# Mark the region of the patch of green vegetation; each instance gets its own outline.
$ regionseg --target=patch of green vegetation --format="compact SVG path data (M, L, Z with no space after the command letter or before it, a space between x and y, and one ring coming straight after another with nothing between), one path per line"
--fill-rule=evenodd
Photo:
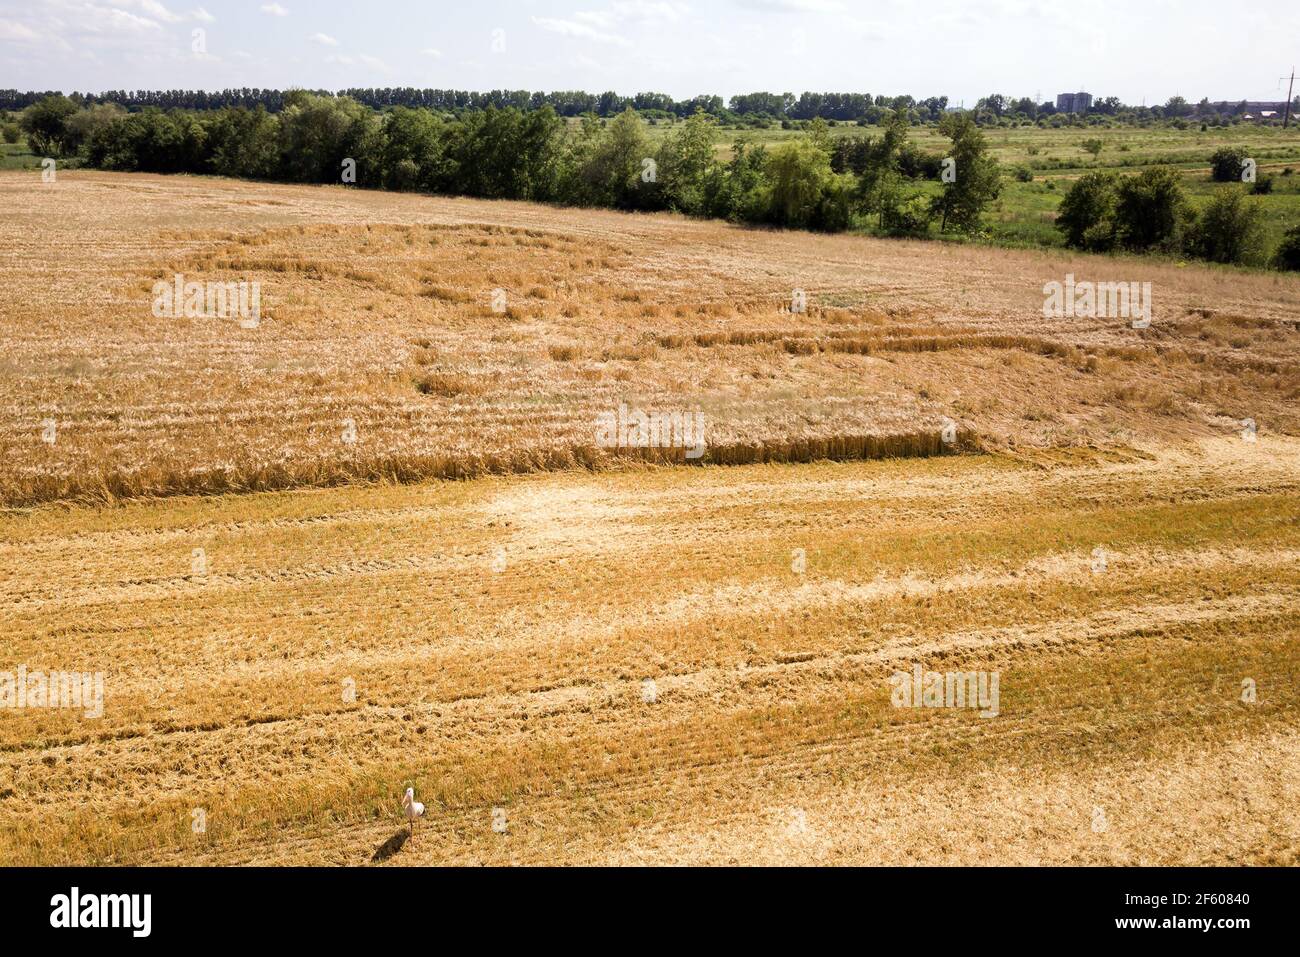
M0 169L39 169L42 158L31 152L26 143L21 141L14 144L0 143Z

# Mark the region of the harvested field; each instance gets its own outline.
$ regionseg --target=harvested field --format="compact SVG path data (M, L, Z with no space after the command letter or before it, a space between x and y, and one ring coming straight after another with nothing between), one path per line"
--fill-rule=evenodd
M31 708L0 719L0 857L10 862L313 863L791 862L880 863L1296 863L1300 684L1300 441L1207 440L1154 455L959 456L934 459L492 478L469 482L173 499L115 507L45 507L0 519L0 577L5 657L34 667L106 671L102 718ZM1000 672L999 712L891 707L891 673L926 669ZM399 835L398 796L409 782L431 808L411 841ZM505 809L507 834L492 830L494 808ZM1256 683L1258 700L1243 703L1244 680ZM195 809L205 812L205 833L192 833Z
M643 863L1296 864L1300 838L1300 434L1300 298L1294 278L1151 262L755 231L682 219L203 179L60 172L57 185L0 173L6 255L0 265L0 702L7 670L103 673L103 714L45 707L0 708L0 860L7 863L312 864ZM683 449L612 452L594 441L597 417L619 406L703 411L709 425L704 467L646 468L645 461L686 462ZM1043 319L1043 286L1066 277L1152 282L1156 312L1147 330L1109 319ZM151 287L178 272L188 280L262 283L261 322L154 317ZM993 707L899 707L894 674L927 671L998 676ZM430 810L409 838L397 802L410 785ZM795 289L807 292L807 313L789 311Z
M1248 418L1261 430L1293 435L1300 388L1300 286L1294 278L1150 262L748 230L675 218L192 178L73 172L46 186L31 174L0 174L7 254L0 266L0 502L18 506L59 499L107 501L138 495L271 489L369 479L414 480L577 466L599 468L632 458L682 460L680 448L614 455L597 444L596 418L618 408L697 411L706 417L708 449L701 462L799 461L940 452L945 418L954 422L961 447L1125 445L1234 434ZM1042 286L1069 273L1083 279L1151 282L1155 306L1150 329L1111 319L1044 319ZM154 317L152 285L178 274L187 281L261 283L262 321L253 329L227 319ZM807 296L807 312L790 312L796 289Z

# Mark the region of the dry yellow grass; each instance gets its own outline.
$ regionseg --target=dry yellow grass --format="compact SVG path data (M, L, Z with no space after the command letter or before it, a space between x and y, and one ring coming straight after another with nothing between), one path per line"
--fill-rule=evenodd
M1219 439L1152 457L1073 455L1030 463L999 456L499 478L467 482L175 499L115 507L44 507L0 519L0 620L7 662L107 673L103 718L39 709L0 713L0 858L14 862L314 863L549 862L1295 862L1300 609L1300 441ZM939 670L999 670L1001 714L891 707L888 675L917 663ZM431 809L417 838L401 847L397 798L409 782ZM505 808L509 834L492 831L493 808ZM205 549L206 575L192 574L192 549ZM1241 702L1244 678L1258 683L1258 701ZM192 833L193 810L206 812L206 832ZM656 681L657 701L643 701L643 679Z
M1122 444L1232 433L1249 417L1264 431L1292 432L1300 387L1300 284L1292 278L1117 260L746 230L674 218L175 177L65 172L49 186L30 173L0 174L6 221L0 277L0 503L20 505L62 498L107 500L142 494L282 488L366 479L413 480L564 467L603 467L620 458L596 446L596 417L619 406L703 412L710 447L702 461L726 463L934 453L945 416L956 423L963 446ZM1044 320L1042 286L1066 275L1153 282L1156 320L1144 331L1110 319ZM229 320L154 318L151 286L179 273L190 281L261 282L263 322L254 330ZM650 450L637 457L681 461L681 450ZM789 312L795 288L807 292L808 312ZM53 421L56 439L42 442L43 423Z
M60 172L57 185L0 173L6 221L0 283L0 674L15 667L105 673L103 716L44 708L0 709L0 860L9 863L1296 863L1300 728L1300 439L1295 436L1300 299L1294 279L1147 263L754 231L671 218L183 178ZM709 465L942 453L941 421L992 455L671 469L607 468L636 461L595 447L595 420L620 404L706 413ZM1043 320L1041 285L1065 275L1153 282L1156 316L1147 331L1109 320ZM189 279L263 283L261 325L152 316L151 285L180 271ZM914 665L1001 674L1000 714L892 706L889 677ZM411 784L430 813L414 840L401 836L397 800ZM807 314L787 310L794 288L809 293ZM487 475L577 467L561 474Z

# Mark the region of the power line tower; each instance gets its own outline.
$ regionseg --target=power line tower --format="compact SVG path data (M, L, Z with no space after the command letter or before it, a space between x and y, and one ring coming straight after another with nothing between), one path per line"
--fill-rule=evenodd
M1291 114L1292 100L1292 92L1294 84L1295 75L1295 71L1293 67L1289 80L1287 99L1284 117L1284 129L1288 128ZM1279 84L1281 79L1289 79L1284 76L1279 78Z

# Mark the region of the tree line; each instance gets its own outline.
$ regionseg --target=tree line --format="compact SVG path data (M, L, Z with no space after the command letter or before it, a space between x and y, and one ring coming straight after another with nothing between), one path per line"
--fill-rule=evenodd
M862 134L832 139L826 120L812 120L808 133L771 148L737 142L728 161L719 160L717 119L701 110L674 126L658 144L652 142L640 114L630 107L608 120L588 112L572 124L548 105L536 110L493 106L455 116L401 105L377 112L352 99L293 91L280 112L238 106L203 112L149 108L130 114L114 104L80 106L66 97L48 97L24 111L21 124L34 151L48 155L82 157L89 165L110 170L207 174L290 182L345 183L363 187L634 210L666 210L739 222L839 232L866 221L889 233L921 234L935 224L942 232L978 232L981 212L999 194L999 174L982 135L967 114L945 114L939 126L953 144L945 156L927 154L908 142L909 121L905 110L891 111L882 135ZM920 181L939 178L946 158L957 172L935 193Z
M1001 172L972 113L944 113L937 127L950 141L943 153L929 153L908 140L912 124L905 103L890 111L878 132L832 137L827 120L810 120L806 133L772 147L736 141L729 161L718 158L719 123L701 108L654 143L639 112L630 106L610 120L589 112L571 123L546 104L540 110L493 106L456 115L398 105L378 112L350 98L292 91L280 112L237 106L202 112L181 109L128 112L115 103L84 105L58 95L44 98L23 111L20 125L37 154L81 158L92 166L111 170L204 174L274 181L347 184L362 187L633 210L665 210L744 223L829 231L868 228L887 235L977 234L985 211L1001 192ZM1292 230L1271 258L1263 248L1263 208L1237 185L1226 185L1199 214L1185 198L1177 171L1155 166L1131 177L1098 170L1078 178L1061 202L1056 223L1067 245L1096 252L1121 250L1195 256L1217 262L1300 268L1300 226ZM1239 179L1245 153L1225 147L1211 159L1216 179ZM1268 192L1269 178L1254 182L1253 192Z
M821 119L876 125L890 113L905 109L914 122L937 122L949 108L949 98L830 92L779 93L757 92L736 95L728 99L706 94L680 100L663 93L645 92L626 97L615 92L496 90L485 92L433 88L391 87L387 88L349 88L336 94L377 110L398 106L454 113L485 110L489 107L537 110L549 105L560 116L575 117L589 112L609 119L630 108L646 115L684 119L702 110L724 121L763 120L768 122ZM290 91L255 88L229 88L218 91L194 90L110 90L99 93L73 92L68 98L79 104L115 103L133 112L147 108L209 110L235 106L262 107L275 114L285 108ZM1179 118L1215 122L1232 120L1248 112L1248 103L1202 100L1195 105L1178 96L1152 107L1125 105L1117 96L1098 97L1086 114L1089 122L1144 122ZM1050 101L1037 103L1031 98L993 94L980 98L974 107L977 122L983 125L1070 119ZM0 110L18 111L59 92L0 90ZM336 96L327 90L313 90L318 96ZM1296 112L1300 113L1300 97L1296 98Z
M910 96L889 96L860 93L744 94L725 99L707 94L680 100L666 94L645 91L628 97L614 92L498 90L483 92L459 90L403 87L399 88L348 88L336 94L377 110L398 106L454 113L498 109L538 110L549 105L559 116L575 117L590 113L609 119L630 108L650 117L662 116L683 119L702 111L723 120L752 117L770 121L823 119L850 122L879 122L890 110L907 109L922 121L937 121L948 106L947 96L917 100ZM67 97L79 105L113 102L133 112L147 108L209 110L238 106L253 108L260 105L273 114L285 109L290 91L254 88L214 90L111 90L93 94L74 92ZM31 92L0 90L0 110L20 111L49 96L62 95L57 91ZM305 91L320 96L336 96L327 90Z

